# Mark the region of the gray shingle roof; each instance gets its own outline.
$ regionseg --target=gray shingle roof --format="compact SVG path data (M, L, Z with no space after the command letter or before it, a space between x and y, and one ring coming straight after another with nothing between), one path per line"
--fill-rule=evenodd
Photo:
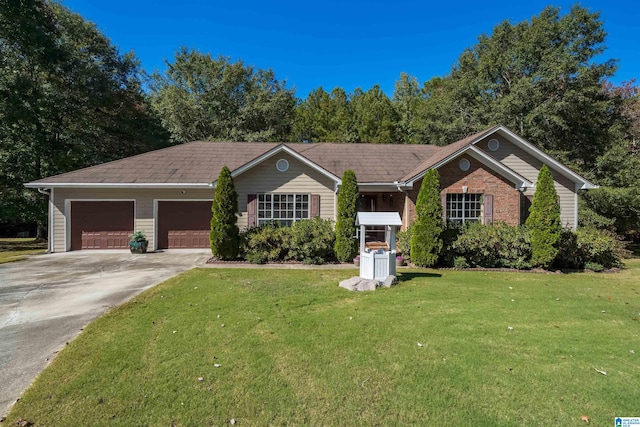
M281 145L286 146L311 162L340 178L346 169L353 169L360 183L390 183L407 180L472 142L486 131L471 136L448 146L417 145L324 143L261 143L196 141L150 152L34 181L29 186L44 186L52 184L131 184L207 184L216 180L222 167L226 166L233 171Z

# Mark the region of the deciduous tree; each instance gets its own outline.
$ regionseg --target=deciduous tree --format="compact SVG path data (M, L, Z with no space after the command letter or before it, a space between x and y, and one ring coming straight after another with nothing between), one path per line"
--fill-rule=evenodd
M168 140L160 125L149 112L140 84L138 64L133 54L122 55L96 27L60 4L43 0L0 1L0 170L0 218L46 224L46 197L23 188L24 183L51 175L139 153L167 145Z
M167 71L163 74L156 72L151 76L150 93L153 108L157 111L165 127L170 131L173 140L179 143L195 140L260 141L284 141L289 140L296 102L293 91L286 88L285 82L277 80L272 70L255 69L239 61L233 62L227 57L214 58L210 55L183 47L175 55L173 62L167 62Z
M616 101L603 90L603 82L614 74L616 66L613 60L600 60L606 35L600 14L575 5L567 15L561 15L558 8L548 7L530 20L514 24L506 21L496 26L491 35L480 35L477 44L463 52L449 75L430 82L425 87L428 101L424 113L431 135L436 138L443 134L449 142L496 124L504 124L519 134L568 163L586 170L592 167L598 155L602 154L612 142L611 130L618 116Z

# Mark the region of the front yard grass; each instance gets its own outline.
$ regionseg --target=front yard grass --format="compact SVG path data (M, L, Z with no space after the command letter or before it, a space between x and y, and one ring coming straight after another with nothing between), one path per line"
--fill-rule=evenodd
M25 258L27 255L43 253L47 250L47 242L36 242L34 238L0 238L0 264L8 262L18 261Z
M19 417L38 425L58 426L75 425L224 425L235 419L238 425L445 425L501 426L586 425L581 416L589 417L590 425L613 425L615 416L640 416L640 260L630 260L628 269L616 274L541 274L403 269L399 286L370 293L352 293L337 287L338 281L357 273L353 270L195 269L151 289L89 325L77 339L67 346L14 406L5 423L12 426Z

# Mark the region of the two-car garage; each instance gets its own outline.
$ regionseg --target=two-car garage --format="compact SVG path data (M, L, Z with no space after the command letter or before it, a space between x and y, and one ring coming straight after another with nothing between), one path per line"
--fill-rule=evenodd
M133 233L136 223L136 207L134 201L71 201L71 223L70 232L71 250L90 249L128 249L129 235ZM211 216L211 200L202 201L157 201L156 218L156 249L184 248L208 248Z

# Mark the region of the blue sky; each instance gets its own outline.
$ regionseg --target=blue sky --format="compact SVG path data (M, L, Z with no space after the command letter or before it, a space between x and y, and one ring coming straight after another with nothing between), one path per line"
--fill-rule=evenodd
M417 77L420 83L447 74L462 51L475 43L480 33L490 34L494 26L506 19L514 23L531 18L549 4L560 7L563 13L568 13L573 1L470 1L443 2L419 1L335 1L270 1L248 0L242 1L172 0L62 0L63 4L92 22L123 52L133 50L147 72L165 69L165 60L171 60L179 46L187 46L216 56L223 55L259 68L272 68L279 80L286 80L288 86L296 89L296 95L303 99L311 90L321 86L327 90L339 86L350 92L358 86L366 90L377 83L390 97L401 72ZM603 59L617 59L619 68L613 81L618 84L640 75L640 11L633 0L592 1L584 1L580 4L592 11L599 11L608 35Z

